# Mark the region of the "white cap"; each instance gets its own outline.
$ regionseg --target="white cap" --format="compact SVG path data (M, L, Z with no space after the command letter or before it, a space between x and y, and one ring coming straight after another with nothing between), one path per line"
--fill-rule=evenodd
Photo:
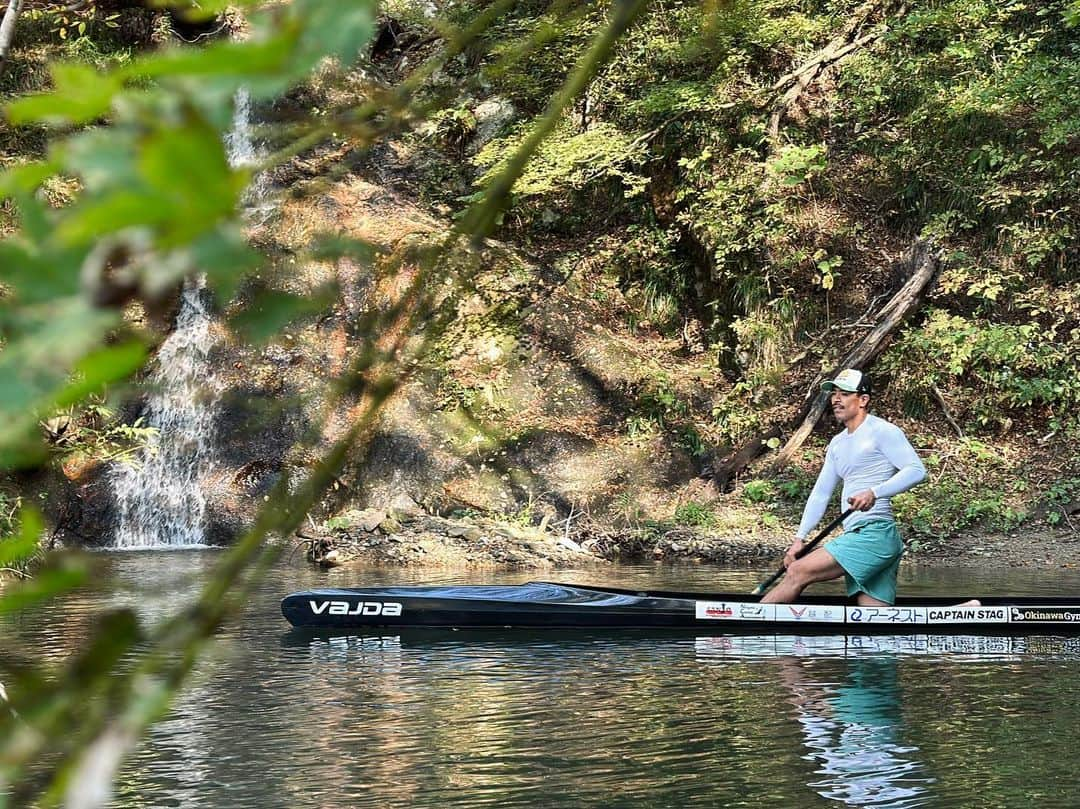
M847 392L856 392L862 394L870 394L871 387L869 378L857 369L848 368L840 372L835 379L821 383L822 391L832 391L837 389Z

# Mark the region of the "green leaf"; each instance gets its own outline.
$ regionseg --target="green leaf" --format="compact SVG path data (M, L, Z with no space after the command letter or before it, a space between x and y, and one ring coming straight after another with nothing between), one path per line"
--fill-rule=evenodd
M0 615L18 612L72 590L84 583L87 578L86 566L69 556L64 556L56 566L38 571L33 579L7 587L0 598Z
M303 22L304 30L293 57L297 71L305 73L327 56L337 57L343 65L349 66L369 42L374 32L375 2L363 1L348 3L329 3L324 0L296 0L289 6L293 13Z
M186 20L195 21L203 21L212 19L229 9L256 6L263 0L150 0L147 5L158 8L166 8L174 11Z
M18 529L13 535L0 542L0 568L7 567L30 557L36 552L41 535L44 529L44 524L41 514L37 509L28 506L21 509L17 517Z
M218 221L235 213L241 195L249 180L248 171L233 171L229 165L219 131L194 116L186 125L157 133L143 144L137 162L140 173L165 202L172 205L174 216L169 223L168 245L186 243Z
M139 180L132 159L137 147L133 133L116 127L91 129L77 134L67 139L60 153L65 170L80 177L86 192L93 194L112 186L130 186Z
M75 295L79 292L79 274L83 253L79 250L38 251L33 247L13 241L0 242L0 282L5 284L16 299L19 306L31 306ZM15 301L7 301L0 315L0 322L10 323L10 310Z
M296 42L296 33L286 32L261 41L229 42L218 43L202 49L177 48L144 58L122 69L121 73L126 79L143 78L160 79L170 77L232 77L237 87L250 77L279 73L287 64Z
M11 103L6 110L9 120L16 125L37 122L49 125L63 125L87 123L104 116L109 109L113 99L122 86L121 78L100 73L90 66L71 63L58 63L51 66L54 88L53 92L30 96Z
M19 313L5 312L7 323L17 336L11 339L0 354L0 445L4 444L5 428L52 404L60 389L66 386L74 364L101 342L108 330L117 324L119 316L116 312L94 308L80 297L73 297L31 307L21 307Z
M248 307L231 319L231 326L246 339L255 343L265 342L280 331L287 324L301 317L324 310L335 297L336 291L332 288L324 288L314 292L307 296L299 296L284 292L271 290L260 293Z
M148 226L155 229L158 247L169 248L185 244L234 214L249 177L248 171L234 171L228 164L219 132L190 109L186 124L155 132L138 143L135 164L136 173L125 183L110 183L95 197L87 199L71 213L59 229L59 236L69 244L97 242L102 234L113 233L135 226ZM94 168L103 170L119 156L106 154Z
M200 267L222 300L230 300L241 277L261 267L263 255L249 246L244 235L238 227L227 226L215 230L202 236L190 246L191 266Z
M31 194L46 180L58 170L58 165L53 161L42 161L29 163L8 169L0 173L0 199L13 196L19 193L26 194Z
M64 407L78 403L88 396L101 391L104 386L128 378L143 366L147 355L147 347L140 341L129 342L101 349L90 353L75 365L76 381L61 390L56 398L55 406Z
M22 235L30 242L44 242L48 240L52 231L52 227L48 210L44 201L30 193L17 193L16 198L20 214Z
M138 226L166 225L177 212L168 199L152 189L133 187L116 189L96 199L88 199L74 209L58 228L56 236L68 245L91 244L97 242L100 236Z

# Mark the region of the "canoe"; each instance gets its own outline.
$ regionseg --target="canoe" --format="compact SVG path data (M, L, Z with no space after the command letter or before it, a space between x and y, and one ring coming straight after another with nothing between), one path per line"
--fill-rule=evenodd
M881 634L1080 635L1080 598L1005 596L979 598L979 607L956 606L971 597L900 598L892 607L865 607L853 605L844 597L814 596L790 605L761 604L756 596L728 593L714 594L633 590L539 581L516 585L458 585L317 589L287 595L281 602L282 613L292 626L325 629L392 628L577 628L608 629L691 628L721 634Z

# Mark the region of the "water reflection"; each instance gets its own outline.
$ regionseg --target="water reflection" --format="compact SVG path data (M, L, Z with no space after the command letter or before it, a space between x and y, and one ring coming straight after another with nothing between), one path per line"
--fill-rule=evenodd
M1080 638L699 636L687 631L422 631L380 636L317 634L288 629L277 608L281 595L307 587L364 584L517 582L525 573L479 577L476 571L316 570L283 563L260 586L247 609L226 626L169 713L125 765L113 806L232 807L445 807L718 806L763 809L832 805L970 807L975 796L994 806L1047 805L1035 794L1068 795L1075 791L1075 771L1060 750L1080 747ZM101 609L132 605L147 624L189 602L218 554L102 555L101 590L74 594L61 605L0 620L6 654L58 660L85 642ZM761 576L744 570L621 568L558 577L645 589L748 590ZM1023 590L1009 577L979 592ZM960 585L941 580L938 592Z
M920 748L902 742L903 719L896 657L856 657L844 661L840 681L835 684L821 682L820 674L811 670L806 659L787 657L776 662L778 676L790 692L795 718L802 728L805 746L811 751L805 758L816 763L815 778L807 784L823 797L850 806L866 806L901 809L923 805L928 800L928 788L935 780L916 757Z

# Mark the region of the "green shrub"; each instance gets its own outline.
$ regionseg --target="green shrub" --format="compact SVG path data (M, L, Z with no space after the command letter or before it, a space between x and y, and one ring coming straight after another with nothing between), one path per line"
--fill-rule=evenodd
M766 480L755 479L746 482L743 487L742 491L742 495L745 500L751 503L760 504L774 501L776 497L776 486L772 481Z
M678 506L674 514L674 522L678 525L704 527L709 527L715 524L716 518L712 511L706 505L691 501Z
M630 197L641 193L647 181L644 176L634 171L634 166L641 163L645 156L644 148L628 134L607 123L601 123L579 132L570 119L566 119L552 137L545 142L512 188L516 198L564 196L604 179L616 179L620 184L624 195ZM481 187L486 186L503 169L503 161L516 150L527 134L527 127L513 135L491 141L474 157L474 163L485 171L478 182Z

